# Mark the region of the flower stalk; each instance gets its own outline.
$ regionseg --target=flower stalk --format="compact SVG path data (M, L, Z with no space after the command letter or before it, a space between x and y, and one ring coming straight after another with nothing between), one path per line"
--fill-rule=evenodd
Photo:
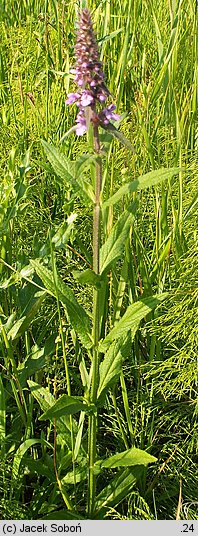
M100 196L102 176L102 160L99 155L96 162L95 187L95 202L93 216L93 269L97 275L99 274L100 268L100 258L99 254L100 250ZM89 471L88 494L88 513L89 517L92 517L94 511L94 507L96 491L96 477L94 471L94 465L96 460L97 424L97 412L89 417L88 451L89 461ZM92 376L90 401L95 404L97 400L97 394L99 375L99 353L98 349L100 334L99 302L100 294L99 289L94 289L93 294L93 341L94 339L92 366ZM94 148L98 156L100 152L100 147L98 126L96 124L93 128Z

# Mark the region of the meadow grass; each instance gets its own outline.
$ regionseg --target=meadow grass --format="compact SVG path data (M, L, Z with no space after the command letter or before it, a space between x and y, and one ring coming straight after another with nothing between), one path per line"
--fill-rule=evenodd
M103 296L101 333L104 340L132 304L168 291L168 298L151 313L146 312L135 333L129 333L122 370L101 401L97 439L97 455L101 461L132 447L151 453L158 461L142 471L140 479L130 473L115 473L115 467L98 473L95 517L113 519L197 519L197 470L195 462L197 449L197 266L196 217L198 158L197 102L198 96L197 4L192 0L159 2L147 0L97 2L90 0L89 4L104 66L107 84L114 98L122 118L119 128L135 148L134 154L105 131L101 132L103 173L102 190L102 244L107 241L115 224L132 203L138 202L120 258L111 267ZM73 292L90 320L92 312L92 286L84 284L78 273L92 266L92 212L86 190L81 195L53 166L46 156L41 140L53 146L72 163L78 159L78 174L82 173L85 187L94 188L94 161L90 138L64 135L75 123L76 107L65 107L66 94L76 89L69 69L74 65L75 32L78 3L60 1L4 0L0 9L1 31L0 70L1 220L0 236L1 318L0 432L2 473L0 477L1 517L24 519L57 518L64 511L65 519L86 517L87 473L88 416L83 411L75 417L65 416L58 419L38 420L61 395L84 396L89 387L90 349L83 346L62 305L61 278ZM148 173L162 168L179 168L161 184L122 196L114 204L112 195L120 188ZM108 483L123 476L127 493L109 500ZM45 269L53 274L54 288L49 289ZM178 505L180 490L183 503Z

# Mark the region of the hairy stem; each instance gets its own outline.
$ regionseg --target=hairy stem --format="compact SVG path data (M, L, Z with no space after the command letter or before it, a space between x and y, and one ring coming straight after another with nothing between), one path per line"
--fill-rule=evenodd
M89 517L92 517L94 510L94 506L96 490L96 477L94 473L94 466L96 458L97 423L97 411L89 417L88 451L89 461L89 471L88 494L88 513ZM92 372L91 392L90 401L95 404L97 399L97 395L99 371L99 355L98 348L100 332L99 311L99 290L94 288L93 297L93 333L94 345L93 349ZM102 173L102 165L101 158L98 156L96 163L95 201L93 219L93 269L96 274L99 274L99 269L100 231L100 196ZM99 156L100 148L98 127L94 125L94 148L96 152Z

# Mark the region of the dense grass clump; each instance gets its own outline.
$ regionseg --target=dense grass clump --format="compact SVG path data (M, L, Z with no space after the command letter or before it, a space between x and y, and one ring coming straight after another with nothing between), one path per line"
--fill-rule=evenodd
M133 0L112 2L90 0L88 4L97 36L100 56L104 66L105 80L122 120L116 123L117 132L99 127L100 149L94 145L94 129L81 137L69 131L75 124L77 106L64 104L68 93L76 91L74 76L70 71L76 62L74 49L78 6L72 1L2 0L0 11L0 153L1 184L0 189L0 374L0 455L1 459L0 492L0 515L6 519L84 518L105 519L197 519L197 513L197 299L197 252L196 221L198 157L197 86L197 34L198 18L196 2L192 0L174 2ZM99 240L101 265L98 272L94 265L95 251L92 247L92 214L94 210L98 165L102 168L102 179L100 195L101 211ZM64 408L56 412L57 404L63 403ZM114 497L110 497L110 486L114 487ZM120 462L124 452L128 462ZM69 401L76 407L68 410ZM121 493L120 480L125 481Z

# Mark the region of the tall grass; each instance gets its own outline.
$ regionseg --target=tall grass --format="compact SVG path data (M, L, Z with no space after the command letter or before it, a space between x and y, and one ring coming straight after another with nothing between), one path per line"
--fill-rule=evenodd
M100 461L134 447L150 452L159 459L139 477L131 472L115 475L114 467L98 473L95 517L138 519L197 518L197 496L195 456L197 446L196 363L197 330L196 323L197 286L195 249L196 233L194 221L197 195L197 6L194 0L155 2L135 0L128 2L95 2L90 0L89 4L98 38L108 86L115 97L122 120L119 128L135 147L134 154L105 132L101 133L103 169L102 194L102 242L106 243L123 212L136 200L138 207L126 238L121 258L110 269L107 283L103 284L101 335L104 339L131 305L167 290L169 297L164 304L143 318L137 332L128 340L123 367L101 401L96 448ZM74 134L64 137L75 121L75 106L67 113L65 105L66 94L74 87L70 69L74 62L75 25L77 6L73 3L10 0L1 4L0 94L1 98L0 130L1 158L1 232L0 236L1 312L0 432L2 472L0 484L1 514L6 518L36 518L57 517L62 509L66 518L86 516L87 486L87 417L85 413L43 421L38 419L64 394L77 396L89 393L90 350L84 348L64 309L60 293L61 277L91 318L92 286L82 284L83 271L92 266L92 210L86 189L92 191L94 176L93 149L87 146L86 137L77 140ZM85 189L82 195L49 163L40 142L42 138L72 162L77 161L78 175L82 172ZM158 186L121 196L115 204L112 195L139 177L162 168L179 168L179 172ZM108 486L114 478L117 489L120 478L124 478L127 492L110 499ZM53 288L48 289L45 269L52 274ZM177 513L181 481L183 505Z

